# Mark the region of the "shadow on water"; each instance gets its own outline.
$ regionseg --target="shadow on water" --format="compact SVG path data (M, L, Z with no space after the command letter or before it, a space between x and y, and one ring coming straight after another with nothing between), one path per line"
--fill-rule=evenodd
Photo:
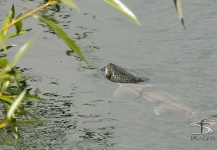
M46 87L59 87L59 80L52 77L48 80L35 75L31 76L34 71L30 68L26 68L14 67L20 71L30 78L25 83L20 85L27 88L30 93L38 94L37 95L44 100L36 101L24 101L23 104L25 108L33 114L34 114L44 122L40 124L28 124L18 123L20 138L17 140L15 140L11 132L6 129L0 130L0 144L2 149L14 148L22 150L25 149L66 149L64 148L73 149L78 149L97 148L102 149L106 147L110 148L115 145L109 141L113 136L115 126L106 124L106 122L114 120L104 118L100 113L96 114L94 113L84 114L82 111L83 107L89 107L89 109L93 109L100 103L104 103L104 100L99 100L87 102L80 102L77 88L73 83L71 87L71 92L66 95L61 95L60 92L53 92L56 90L45 90L48 92L41 92L42 90L37 86L44 82L49 86ZM1 112L1 116L4 114Z
M70 11L75 11L74 9L66 7L65 5L61 4L59 7L59 11L55 11L55 10L49 8L42 10L39 14L43 17L47 18L56 23L60 26L66 31L68 30L67 34L74 39L75 43L79 46L80 49L87 59L89 63L87 64L83 63L80 57L79 57L75 54L73 50L65 50L66 55L74 57L76 60L81 62L78 66L78 70L87 69L94 69L98 68L93 64L99 59L96 55L92 55L94 52L100 49L100 45L99 47L92 39L92 35L93 36L95 32L99 32L97 28L91 28L87 25L80 24L76 25L77 24L73 23L71 18L74 17L72 12ZM42 28L44 33L50 33L54 35L55 35L55 33L48 25L41 22L39 24ZM95 20L96 16L89 13L83 13L83 16L87 16L90 20L90 18ZM45 40L49 37L44 37ZM48 38L53 38L52 36Z
M91 101L83 101L79 94L83 94L77 90L76 84L72 83L71 84L69 92L64 95L61 93L64 93L62 88L65 88L59 80L53 77L42 76L34 74L34 68L26 68L16 67L16 69L20 71L30 78L20 85L27 87L29 92L36 94L44 100L38 101L24 101L23 104L26 109L43 121L43 124L24 124L20 123L18 124L20 137L18 140L14 140L12 133L6 129L0 130L0 141L1 149L21 149L19 150L28 149L90 149L88 148L97 149L112 148L116 144L110 140L114 138L115 125L112 122L116 120L102 116L101 112L96 112L84 113L82 109L88 108L88 110L95 110L95 108L108 103L103 100L96 100L96 97ZM83 42L81 49L88 59L90 63L87 65L81 62L76 66L78 71L89 70L93 70L97 68L93 63L100 58L90 55L100 48L94 41L90 39L93 34L99 30L95 29L91 29L82 25L77 25L72 28L75 29L73 37L78 43L81 41ZM40 15L47 17L67 30L71 25L71 15L65 13L59 13L51 8L48 8L41 12ZM55 34L50 28L40 22L39 24L45 32ZM71 51L66 50L67 56L74 56L77 60L81 60ZM95 20L95 16L88 13L84 13L82 14ZM0 57L4 57L8 54L1 54ZM59 11L62 11L62 6L59 6ZM41 85L45 87L45 89L40 89ZM0 111L1 116L4 114Z
M40 76L41 75L33 75L34 70L30 68L24 68L16 67L16 69L24 73L29 79L21 85L27 87L29 92L36 94L44 100L40 101L24 101L24 107L43 121L43 124L18 124L20 137L16 142L11 133L5 129L0 131L0 144L2 149L32 149L63 149L67 148L72 149L78 149L97 148L101 149L106 147L111 148L114 144L108 141L113 138L113 134L114 126L106 124L110 119L103 118L101 114L83 114L80 107L85 106L89 107L90 109L94 109L98 103L104 103L104 101L86 102L84 104L80 103L76 105L73 103L78 103L79 99L77 95L76 86L72 85L71 92L65 95L60 95L61 91L57 91L50 89L49 91L49 86L53 87L54 86L59 87L59 80L52 77L48 79ZM58 11L52 8L44 9L39 15L46 17L63 27L63 29L68 29L71 24L71 15L64 13L58 13L63 6L57 5L53 7L58 7ZM90 62L89 66L82 63L78 64L78 71L85 70L92 70L98 68L92 63L99 58L90 54L99 49L99 47L93 41L81 47L83 53L88 55ZM87 40L96 32L99 30L95 29L90 29L82 25L74 26L75 30L73 38L77 41ZM43 30L48 33L55 34L46 24L39 23ZM81 60L71 51L66 50L67 56L74 56L77 60ZM40 89L40 84L46 84L46 90ZM94 19L94 17L88 13L83 14ZM0 57L4 57L8 54L1 54Z

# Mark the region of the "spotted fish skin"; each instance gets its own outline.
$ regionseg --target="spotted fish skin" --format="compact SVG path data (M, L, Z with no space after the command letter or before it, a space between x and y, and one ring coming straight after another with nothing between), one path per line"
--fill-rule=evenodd
M124 69L114 64L110 63L105 67L105 74L107 79L114 82L123 83L136 83L142 81L141 79L128 72Z

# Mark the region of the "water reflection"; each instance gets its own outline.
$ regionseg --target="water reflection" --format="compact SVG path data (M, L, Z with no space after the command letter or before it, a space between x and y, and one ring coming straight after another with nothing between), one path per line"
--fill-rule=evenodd
M110 141L114 136L114 131L115 127L112 122L117 121L111 118L106 118L100 113L89 113L81 110L85 109L89 111L96 108L101 103L106 103L102 100L95 100L88 102L81 102L81 100L74 97L76 93L76 87L74 91L68 95L62 95L54 93L43 93L43 98L48 100L33 104L34 107L36 107L36 111L39 115L41 119L45 120L45 124L33 127L31 126L24 129L22 135L23 139L19 142L18 147L19 149L33 147L37 145L37 148L62 149L66 148L71 149L75 149L86 148L86 147L95 149L97 147L101 149L106 147L111 148L115 145Z
M47 92L38 88L37 84L45 83L46 81L47 88L52 87L59 87L60 81L53 77L48 79L41 77L39 81L36 75L32 75L33 71L31 68L26 68L16 67L16 69L22 71L27 77L27 75L31 76L31 80L26 80L26 85L30 90L30 92L35 92L45 100L39 101L25 101L24 105L27 109L30 109L31 113L38 115L36 116L45 122L42 124L23 124L19 126L20 130L20 138L18 141L14 141L14 139L11 133L7 133L5 129L1 131L0 143L2 148L6 148L12 147L18 149L29 149L33 148L40 149L72 149L77 148L75 149L97 148L101 149L105 148L113 148L115 144L110 140L114 138L115 125L112 123L117 121L116 119L110 118L105 117L102 113L98 112L90 112L101 105L108 102L101 99L95 99L91 101L81 101L83 100L79 97L84 94L93 94L91 90L89 91L77 92L80 91L73 83L69 93L65 95L61 92L56 92L53 90L46 90Z
M53 11L58 12L60 11L60 6L57 2L57 4L55 4L51 6L49 7L51 8L47 8ZM44 0L44 3L46 3L50 0Z
M3 95L10 97L14 96L13 97L20 94L20 93L23 89L27 89L27 91L25 99L40 99L37 95L31 94L32 92L32 87L31 89L27 79L29 77L25 76L25 72L31 71L31 68L25 68L15 67L8 73L10 73L15 76L14 77L15 79L12 80L7 88L3 93L5 93ZM32 124L36 123L37 124L41 123L35 116L31 114L32 109L28 107L28 106L32 105L32 101L25 101L21 103L23 104L22 108L21 105L18 110L14 113L16 118L14 118L14 123L19 126L18 127L19 135L22 131L22 127L26 126L26 124ZM14 142L15 138L14 138L12 130L10 126L7 127L0 130L1 133L0 134L5 135L3 134L7 133L6 136L0 136L0 144L4 145L7 144L14 144ZM4 114L7 113L2 111L8 108L5 108L5 103L7 103L7 101L4 101L0 103L1 111L1 122L3 118L4 119L3 115L5 116L8 114ZM26 109L25 111L23 110Z
M88 13L82 13L86 16L89 16L94 19L96 19L96 16L92 14Z

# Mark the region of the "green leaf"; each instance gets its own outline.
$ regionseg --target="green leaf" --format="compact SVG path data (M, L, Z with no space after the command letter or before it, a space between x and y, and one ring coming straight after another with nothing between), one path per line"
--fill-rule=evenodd
M16 34L18 35L22 29L22 21L20 21L15 24L16 28Z
M8 59L7 58L4 58L0 59L0 68L5 68L6 67L8 63Z
M14 67L16 64L21 58L30 46L33 42L35 40L36 36L33 37L26 43L22 46L16 55L12 62L11 66Z
M18 35L17 32L11 34L5 37L5 41L6 40L10 38L12 38L18 36L19 36L28 32L33 29L25 29L27 30L23 30L19 31Z
M4 50L5 52L6 48L5 39L4 35L4 31L2 30L0 30L0 44Z
M45 122L46 121L38 120L23 120L21 121L17 121L17 124L20 124L18 125L23 124L31 124L29 125L36 124L41 124Z
M10 127L15 138L16 139L18 139L19 138L18 131L17 123L15 115L13 115L13 118L10 123Z
M10 108L10 105L8 103L4 102L3 101L4 106L5 114L4 112L5 118L7 118L7 114Z
M10 69L8 74L8 72L3 72L5 73L0 74L0 79L8 80L12 81L16 81L17 80L16 75L15 77L16 72L11 72L11 71ZM6 68L8 68L7 66Z
M7 15L4 19L3 23L2 24L2 28L5 28L9 23L9 17Z
M61 2L69 6L78 10L80 9L77 7L77 5L72 1L74 0L61 0Z
M15 77L9 74L5 73L4 73L0 75L0 79L8 80L13 81L15 80Z
M3 29L9 24L11 23L14 18L15 14L15 9L13 4L12 7L10 11L6 17L5 18L2 25ZM5 31L4 29L3 35L7 35L6 34L8 30L8 27Z
M183 15L182 7L181 0L174 0L175 7L178 14L180 20L185 30L185 27Z
M6 49L6 50L16 46L18 46L14 44L14 45L7 46ZM0 49L0 52L3 52L4 50L5 49Z
M0 96L1 101L4 102L12 104L14 101L5 96Z
M10 118L7 117L6 121L7 121L9 125L11 130L12 130L12 132L15 138L18 139L18 130L16 120L14 113L15 112L12 113ZM8 114L12 106L4 102L5 113L6 112Z
M3 128L7 126L8 124L6 120L2 121L0 124L0 128Z
M23 90L22 92L13 103L7 113L7 119L10 120L12 118L15 111L19 106L25 95L26 94L26 90Z
M113 7L126 16L130 19L135 23L138 25L140 25L140 23L136 17L130 9L119 0L104 0L104 1Z
M12 7L10 11L6 17L5 18L2 25L2 28L4 28L10 23L12 23L10 22L14 19L15 11L14 5L12 5Z
M42 17L34 16L36 18L42 21L52 28L59 37L70 47L70 49L74 51L80 58L86 62L87 62L85 58L81 52L79 48L76 44L68 35L63 29L53 22L47 19Z
M14 4L13 4L11 9L8 15L8 16L10 20L10 22L14 19L15 13L15 9Z
M7 88L10 82L7 80L2 82L1 93L3 93Z

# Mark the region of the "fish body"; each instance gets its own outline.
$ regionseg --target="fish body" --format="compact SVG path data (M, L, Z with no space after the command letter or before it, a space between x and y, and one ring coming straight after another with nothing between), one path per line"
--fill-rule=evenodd
M154 109L156 114L160 114L159 110L163 108L168 108L168 107L180 112L191 118L196 119L202 120L206 118L207 118L204 114L190 107L183 104L180 99L166 92L159 90L152 85L147 83L143 84L134 84L145 80L141 80L141 78L137 77L124 69L123 68L111 63L110 63L104 68L106 77L108 80L119 83L120 86L113 92L114 96L118 96L122 93L132 93L147 100L151 102L156 102L160 103L160 107ZM213 123L216 124L216 122Z
M107 79L114 82L123 83L136 83L142 81L144 81L138 77L137 77L124 69L123 68L111 63L109 63L105 68L105 74Z
M114 96L117 96L122 94L123 93L132 93L140 97L142 97L146 100L152 102L156 102L160 104L160 106L159 107L155 107L155 112L156 114L160 114L158 111L163 108L170 108L180 112L183 113L190 118L198 119L202 119L206 118L205 115L199 112L194 109L183 104L180 99L166 92L156 89L153 85L147 84L142 85L140 84L118 84L120 85L114 92Z

